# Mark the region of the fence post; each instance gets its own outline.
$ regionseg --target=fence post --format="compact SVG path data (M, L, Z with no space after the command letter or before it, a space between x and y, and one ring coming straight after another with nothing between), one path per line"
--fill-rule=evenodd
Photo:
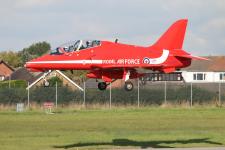
M219 94L218 92L219 96L218 94L219 98L219 106L221 106L221 83L219 81Z
M56 88L55 86L56 90L56 91L55 95L56 93L55 98L55 104L57 109L58 101L58 94L57 81L56 82Z
M9 75L9 80L8 85L9 83L9 88L11 88L11 75Z
M165 81L164 94L164 103L167 104L167 82Z
M192 86L192 81L191 84L191 100L190 105L192 108L192 102L193 100L192 101L193 96L193 92L192 89L193 91Z
M110 83L110 110L111 108L111 81Z
M83 91L83 106L86 107L86 85L84 80Z
M28 88L27 91L28 92L27 95L27 107L29 110L30 104L30 88ZM28 86L26 87L29 87L29 83L28 81Z
M138 109L140 105L140 94L139 91L140 93L139 89L140 85L139 87L139 77L138 80Z

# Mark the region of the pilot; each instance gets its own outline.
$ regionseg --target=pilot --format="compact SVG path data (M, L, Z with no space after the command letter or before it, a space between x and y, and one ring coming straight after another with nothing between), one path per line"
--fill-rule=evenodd
M64 48L60 47L59 46L58 51L60 54L64 53Z
M91 41L86 41L87 48L91 47Z
M69 48L66 46L63 48L65 52L69 52Z

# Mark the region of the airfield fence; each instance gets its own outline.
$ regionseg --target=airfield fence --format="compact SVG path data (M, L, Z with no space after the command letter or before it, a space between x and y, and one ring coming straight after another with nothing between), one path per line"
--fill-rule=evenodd
M94 87L89 87L85 88L85 92L78 90L74 90L73 87L65 86L53 86L47 87L41 86L32 88L28 90L24 87L0 87L0 105L16 105L16 103L25 103L26 107L31 107L34 105L42 107L44 102L54 102L56 107L80 106L85 107L103 107L107 108L116 107L130 106L135 107L158 106L166 105L175 105L177 106L182 105L186 106L201 105L208 105L223 106L225 103L225 83L194 83L172 82L151 82L143 85L139 82L136 82L133 91L126 92L123 87L119 88L109 88L104 91L100 91Z

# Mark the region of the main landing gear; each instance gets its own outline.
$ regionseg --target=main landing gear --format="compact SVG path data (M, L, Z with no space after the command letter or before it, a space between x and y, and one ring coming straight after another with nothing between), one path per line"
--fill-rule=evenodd
M127 83L126 81L124 87L126 91L132 91L134 86L133 87L133 83L131 81L127 81Z
M101 90L101 91L106 89L107 87L107 86L106 82L99 82L98 85L98 89Z
M126 83L125 81L124 89L127 91L132 91L134 86L133 87L133 83L131 81L127 81ZM99 82L98 85L98 89L102 91L106 89L109 84L108 84L105 82Z

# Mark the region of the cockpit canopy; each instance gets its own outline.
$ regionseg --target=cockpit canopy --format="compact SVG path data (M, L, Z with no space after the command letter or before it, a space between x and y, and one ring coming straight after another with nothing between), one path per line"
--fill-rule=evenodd
M61 54L66 53L77 51L78 51L94 47L101 45L101 42L98 40L78 40L76 41L71 42L67 43L66 43L60 46L53 50L52 49L50 54L53 55L57 55Z

